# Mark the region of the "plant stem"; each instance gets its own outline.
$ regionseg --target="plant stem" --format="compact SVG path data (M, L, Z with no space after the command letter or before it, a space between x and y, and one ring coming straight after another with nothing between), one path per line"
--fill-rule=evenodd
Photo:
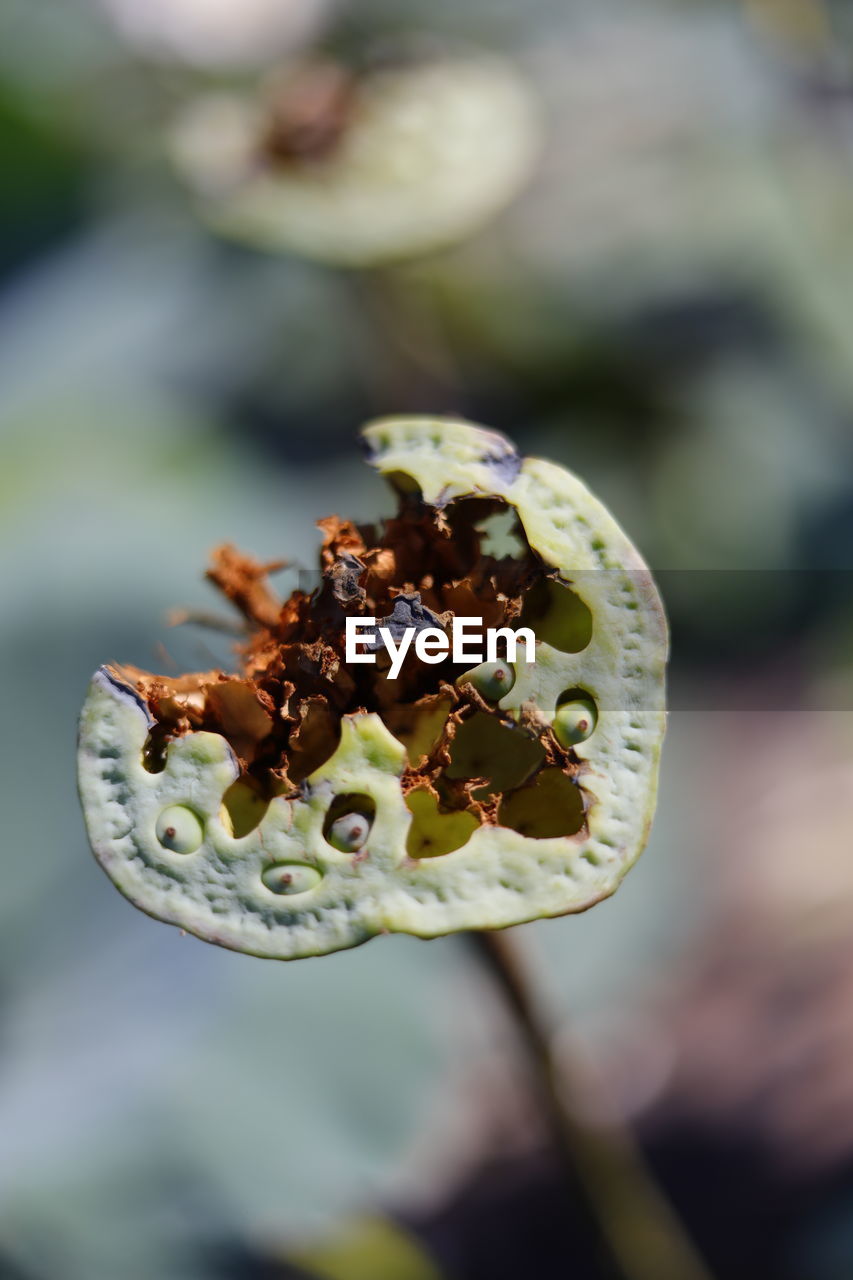
M591 1125L583 1120L579 1100L581 1092L567 1063L555 1064L544 1020L538 1008L515 938L507 931L483 931L468 935L509 1008L536 1080L553 1138L571 1189L596 1247L603 1276L610 1280L711 1280L710 1273L690 1242L674 1212L651 1175L628 1129L615 1124Z

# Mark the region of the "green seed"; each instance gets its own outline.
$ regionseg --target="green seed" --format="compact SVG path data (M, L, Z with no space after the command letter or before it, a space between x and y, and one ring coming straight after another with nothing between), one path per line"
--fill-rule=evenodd
M565 747L574 746L586 740L594 731L597 721L597 712L593 702L585 699L578 699L566 703L559 707L553 720L553 730L559 742Z
M261 879L266 888L273 893L280 895L293 895L303 893L315 887L321 882L322 876L316 868L304 864L280 862L268 866L262 873Z
M515 683L515 672L511 664L504 662L487 662L481 664L460 676L456 682L457 687L469 682L483 698L490 701L497 701L510 691Z
M332 822L327 835L328 842L336 849L342 852L349 853L357 851L362 848L366 841L370 830L371 823L367 816L359 812L350 812L342 815Z
M204 837L202 825L195 813L188 808L178 805L172 805L163 810L157 821L155 829L156 835L161 845L173 852L184 854L195 852L200 846Z

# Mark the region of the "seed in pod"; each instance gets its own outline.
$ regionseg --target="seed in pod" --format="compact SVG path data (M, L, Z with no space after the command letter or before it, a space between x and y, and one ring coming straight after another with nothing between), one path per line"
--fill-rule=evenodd
M304 864L296 863L277 862L266 868L262 873L261 878L264 885L269 891L278 895L293 895L303 893L317 886L323 877L316 868Z
M370 822L367 816L362 813L356 811L342 814L331 823L327 837L329 843L340 852L351 853L360 850L366 842L370 829Z
M565 747L570 747L585 741L594 731L597 721L596 707L590 699L575 699L565 703L558 708L553 723L554 732L559 742Z
M511 690L515 683L515 672L510 663L497 661L483 663L460 676L456 682L457 688L469 682L484 699L496 702Z
M187 854L194 852L201 846L203 839L203 828L196 814L187 807L180 805L171 805L162 811L157 821L155 831L159 843L172 852Z

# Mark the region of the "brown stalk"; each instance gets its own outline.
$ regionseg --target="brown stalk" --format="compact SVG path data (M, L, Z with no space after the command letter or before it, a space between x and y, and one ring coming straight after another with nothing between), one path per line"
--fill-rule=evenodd
M602 1277L608 1280L712 1280L711 1275L644 1162L641 1153L627 1127L611 1122L606 1126L588 1123L583 1116L582 1089L570 1064L562 1054L559 1066L555 1063L549 1031L535 995L515 931L478 931L467 935L509 1011L529 1065L570 1193L585 1223L598 1258Z

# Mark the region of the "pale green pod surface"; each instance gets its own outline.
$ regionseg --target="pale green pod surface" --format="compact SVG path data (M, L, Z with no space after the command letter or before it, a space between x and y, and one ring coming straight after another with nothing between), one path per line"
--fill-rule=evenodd
M223 234L273 252L289 252L345 266L363 267L406 258L451 244L476 231L513 199L527 180L539 151L539 117L527 84L507 59L468 52L389 63L355 74L325 63L295 67L273 84L265 98L224 92L206 95L190 107L174 126L171 147L175 165L197 198L201 216Z
M382 419L364 429L369 458L400 494L399 515L375 528L327 517L316 591L276 602L256 565L231 550L219 553L213 576L243 609L254 632L242 673L207 672L174 679L120 667L103 667L94 678L81 716L78 783L95 856L121 891L144 911L212 942L256 955L286 959L328 953L394 930L429 937L463 929L492 928L583 910L612 893L646 841L653 814L664 725L665 619L652 578L624 533L576 477L549 462L520 458L504 437L461 421L421 418ZM376 662L347 661L346 619L371 617L398 644L401 627L452 637L455 617L501 631L501 680L494 682L494 662L454 661L453 651L424 663L413 648L392 679L392 652L376 630L368 647ZM487 554L492 518L514 523L513 554ZM520 627L516 651L504 650Z

